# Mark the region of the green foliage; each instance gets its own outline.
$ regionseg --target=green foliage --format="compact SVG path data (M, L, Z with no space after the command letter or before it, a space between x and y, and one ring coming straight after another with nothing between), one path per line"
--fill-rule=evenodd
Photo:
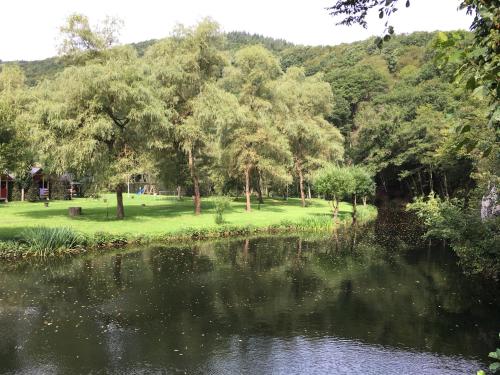
M82 63L88 60L97 58L104 52L118 42L118 37L119 31L122 25L122 21L112 18L108 18L100 25L95 27L91 27L88 17L82 14L73 14L68 17L65 25L60 28L62 39L59 49L59 54L67 59L70 63Z
M53 178L51 179L50 188L50 199L55 200L59 200L68 199L69 197L69 193L70 185L68 181L59 179L60 178Z
M28 252L36 256L49 256L54 255L59 252L73 249L77 247L85 245L85 238L71 229L63 227L52 228L44 227L35 227L26 229L20 234L23 241L27 246Z
M27 189L25 189L25 199L30 202L34 202L39 201L40 197L39 196L39 191L37 186L36 185L32 185Z
M353 193L361 197L365 197L374 194L376 186L371 173L365 168L361 166L352 166L348 169L351 175L354 182Z
M227 196L218 196L213 199L215 212L215 217L214 219L216 224L220 225L224 223L224 214L230 206L231 198Z
M432 238L448 240L460 259L463 266L472 273L478 273L495 278L500 275L500 252L498 245L500 238L500 218L498 217L483 221L481 220L477 209L464 208L463 202L456 200L443 200L431 193L427 199L419 198L407 206L408 210L414 212L422 221L426 230L425 236Z
M349 169L350 168L333 166L328 166L318 171L316 175L315 174L314 184L316 191L335 200L341 200L344 196L349 195L354 191L355 183L352 175Z
M495 352L489 352L488 357L496 361L492 363L489 366L489 370L494 374L499 373L500 371L500 350L498 347ZM483 370L479 370L478 372L477 370L477 375L486 375L486 372ZM500 335L499 333L499 337L500 339Z

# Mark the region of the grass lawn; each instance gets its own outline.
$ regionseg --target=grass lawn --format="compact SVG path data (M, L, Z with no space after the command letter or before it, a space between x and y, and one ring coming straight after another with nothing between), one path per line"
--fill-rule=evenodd
M115 220L115 195L108 194L99 199L80 198L69 201L51 201L48 208L41 202L32 203L26 202L11 202L7 204L0 204L0 240L14 239L25 228L35 226L60 227L69 227L85 233L105 232L115 234L147 235L175 233L187 228L215 228L213 202L208 198L202 198L202 215L194 216L192 199L186 198L180 201L172 197L130 196L124 195L126 220ZM302 208L299 199L291 198L287 201L280 199L266 199L259 211L257 202L253 202L252 212L245 212L245 203L243 198L232 202L224 217L227 225L265 227L285 221L298 221L306 217L331 215L331 209L325 200L313 199L310 207ZM67 208L72 206L81 206L83 215L77 218L69 218ZM350 217L351 205L346 203L340 203L340 218ZM107 198L107 204L103 198Z

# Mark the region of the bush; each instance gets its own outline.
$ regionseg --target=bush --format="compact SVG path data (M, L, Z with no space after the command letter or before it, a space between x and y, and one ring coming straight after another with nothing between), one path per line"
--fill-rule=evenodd
M54 253L77 248L86 244L85 237L69 228L62 227L60 228L34 227L23 230L21 234L22 241L26 244L28 252L38 256L46 256L56 254Z
M39 201L39 192L37 186L32 185L29 188L25 193L26 194L25 199L30 202L34 202Z
M500 275L500 249L498 245L500 241L500 217L493 218L482 222L478 209L463 208L463 203L458 200L443 200L431 194L427 199L418 198L412 203L407 205L407 210L414 212L421 220L426 230L424 237L448 240L452 248L460 258L460 262L465 270L475 274L482 273L489 277L496 278Z
M229 207L230 206L231 198L226 196L219 196L214 198L215 216L215 223L219 225L224 223L224 220L223 216L225 212Z
M70 187L70 185L68 181L56 178L51 181L50 190L51 199L56 200L60 200L69 199L70 197L69 191Z

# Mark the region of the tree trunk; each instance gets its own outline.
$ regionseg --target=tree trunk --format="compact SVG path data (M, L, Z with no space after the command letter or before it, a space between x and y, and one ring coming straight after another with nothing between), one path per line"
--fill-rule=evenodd
M181 198L181 187L179 186L177 186L177 199L180 200Z
M121 220L124 219L125 215L123 201L123 186L120 182L116 187L116 192L117 204L116 215L117 219Z
M339 202L337 198L335 196L333 202L332 200L333 208L333 216L334 222L337 222L338 215L339 209Z
M310 200L312 199L311 190L310 184L308 184L308 199Z
M246 205L246 211L249 212L251 211L250 194L250 166L247 166L245 170L245 185Z
M68 213L70 217L72 217L81 216L82 212L82 208L80 207L69 207L68 209ZM47 202L46 202L47 204L49 203Z
M425 195L423 187L422 179L420 171L418 171L418 177L419 179L421 192L422 196L426 196Z
M259 204L263 204L264 202L262 192L262 182L261 173L259 169L258 174L258 181L257 188L258 200Z
M429 181L430 193L433 193L434 192L433 179L433 173L431 167L429 170Z
M300 195L302 207L304 207L306 206L304 189L304 181L303 174L300 161L298 159L296 163L296 168L299 178L299 185Z
M24 187L22 188L21 189L21 201L24 202L25 198L25 191Z
M194 192L194 198L195 214L200 216L201 212L201 201L199 185L199 180L196 172L196 168L192 152L192 149L189 149L188 154L188 160L190 172L193 184Z
M353 223L355 223L357 219L357 194L353 194L353 204L352 217Z

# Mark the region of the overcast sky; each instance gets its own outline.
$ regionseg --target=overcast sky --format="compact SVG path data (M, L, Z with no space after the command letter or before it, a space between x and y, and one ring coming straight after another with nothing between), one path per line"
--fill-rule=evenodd
M122 19L125 23L119 40L123 43L135 42L168 36L176 22L191 25L208 15L220 23L224 31L245 31L283 39L299 44L322 45L331 45L364 39L372 35L381 35L384 26L375 13L370 17L369 28L335 26L335 21L325 9L329 5L334 4L334 0L185 0L17 0L1 0L0 5L0 59L4 61L24 59L29 60L46 58L56 54L58 30L69 14L77 12L87 15L93 25L108 15ZM459 0L413 0L410 9L400 9L392 21L397 33L419 31L467 29L471 22L471 17L457 10Z

